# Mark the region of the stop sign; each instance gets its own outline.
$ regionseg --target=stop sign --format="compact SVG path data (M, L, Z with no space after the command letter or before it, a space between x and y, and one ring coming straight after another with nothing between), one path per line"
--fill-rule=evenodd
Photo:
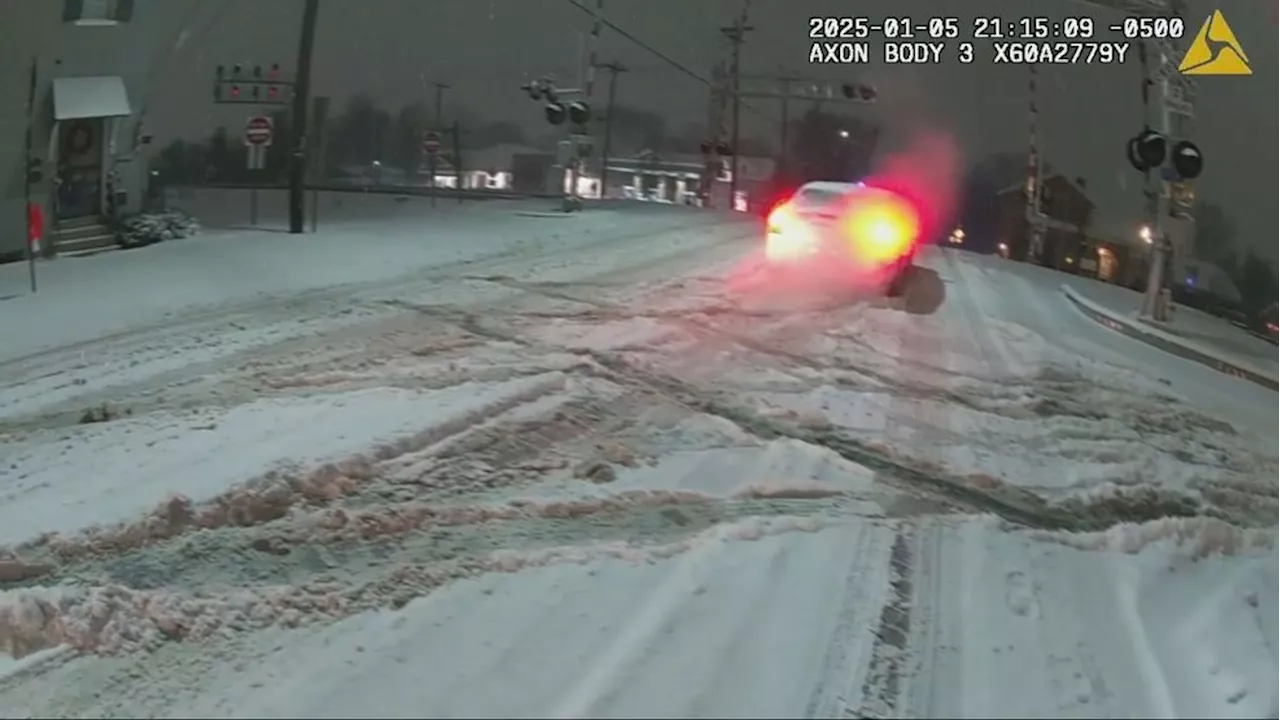
M435 153L439 150L440 140L438 133L430 131L424 135L423 144L424 150L429 153Z
M250 118L246 124L244 136L245 141L247 145L265 146L271 143L273 132L273 123L270 117L259 116Z

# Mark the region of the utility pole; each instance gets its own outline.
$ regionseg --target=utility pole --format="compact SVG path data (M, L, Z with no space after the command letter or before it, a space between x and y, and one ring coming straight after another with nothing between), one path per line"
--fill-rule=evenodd
M1029 232L1026 260L1030 262L1039 263L1043 249L1044 232L1041 209L1041 196L1043 191L1042 160L1039 150L1038 133L1038 88L1037 84L1038 72L1035 64L1029 64L1029 95L1029 141L1027 161L1027 177L1024 191L1025 201L1025 215Z
M433 85L435 89L434 106L434 119L432 129L438 134L441 130L443 122L443 97L446 90L451 89L451 85L442 82L438 82ZM433 191L436 187L436 179L438 167L438 153L433 152L428 155L428 168L430 176L429 186ZM434 191L431 195L431 205L435 205L435 194Z
M776 94L762 94L743 91L738 94L743 97L765 97L781 99L781 111L779 145L779 169L784 170L788 164L789 146L789 102L793 99L810 99L813 94L792 94L792 84L806 79L804 77L783 71L776 75L743 75L742 78L748 80L764 80L778 83L778 88ZM849 100L857 100L858 92L854 90L849 93ZM823 94L834 95L832 91L824 91Z
M601 195L602 199L607 193L608 163L611 146L612 114L616 96L618 73L626 72L629 68L616 61L602 64L599 66L608 70L611 74L610 78L606 110L605 124L603 137L600 173Z
M313 50L319 0L305 0L298 52L292 112L293 136L292 140L293 148L291 160L289 182L289 212L290 234L300 234L306 231L304 226L305 184L307 167L306 144Z
M783 77L779 79L780 86L779 90L782 96L781 103L781 114L779 148L779 163L781 172L787 171L789 150L788 145L789 139L788 135L789 129L789 102L790 86L793 78Z
M1194 130L1196 84L1193 78L1179 71L1178 66L1182 53L1177 40L1167 38L1149 41L1155 52L1157 65L1149 75L1144 69L1143 87L1144 99L1144 125L1149 126L1150 118L1146 116L1147 94L1153 86L1159 93L1155 111L1158 115L1155 130L1166 137L1189 140ZM1167 315L1162 293L1166 280L1164 270L1167 255L1177 255L1167 232L1169 212L1161 210L1161 197L1168 191L1171 211L1173 198L1169 183L1158 175L1149 180L1152 193L1147 199L1147 211L1151 216L1152 260L1147 287L1140 315L1156 320L1164 320ZM1104 7L1140 16L1174 17L1185 18L1188 14L1187 0L1081 0L1087 4ZM1184 209L1181 216L1189 223L1195 222L1190 212Z
M24 146L24 201L23 214L26 219L26 232L24 233L25 257L27 261L30 288L32 293L37 292L37 282L35 260L35 249L32 245L37 230L43 235L43 228L33 227L33 221L38 218L33 217L32 186L43 181L42 163L33 156L33 127L35 120L35 107L37 92L38 68L38 56L33 55L30 62L28 89L26 108Z
M747 33L755 29L746 24L746 7L733 26L720 28L721 32L732 42L732 55L730 71L730 84L732 96L731 123L731 169L729 195L730 209L736 209L736 195L739 179L739 157L741 94L741 48Z

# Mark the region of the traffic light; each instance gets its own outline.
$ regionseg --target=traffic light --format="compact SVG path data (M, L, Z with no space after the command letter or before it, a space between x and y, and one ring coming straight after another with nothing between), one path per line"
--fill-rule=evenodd
M547 121L553 125L560 125L565 121L567 114L565 107L559 103L555 102L549 102L544 109L544 113Z
M232 99L238 99L240 94L240 87L237 85L231 85L230 92Z
M262 67L256 64L253 68L253 75L255 79L261 78L262 74Z
M1175 144L1172 151L1172 165L1179 178L1185 180L1195 179L1200 175L1203 169L1203 157L1198 147L1190 141L1184 140Z
M1126 152L1130 164L1140 172L1147 172L1162 165L1166 159L1167 151L1167 141L1163 135L1151 129L1145 129L1129 140L1127 145Z
M251 89L251 95L254 100L256 100L259 98L260 90L260 86L254 84Z
M575 125L584 125L589 122L591 113L590 107L587 103L580 101L573 101L568 106L568 115L571 122Z
M268 98L273 101L277 100L279 96L279 90L278 86L273 86L268 87Z
M219 65L216 67L215 76L218 81L224 80L225 75L225 65Z
M273 81L278 79L280 67L278 63L273 63L270 68L269 73L269 79Z
M868 103L873 102L877 99L878 94L875 88L867 85L852 83L846 83L841 86L841 92L846 99L855 101Z

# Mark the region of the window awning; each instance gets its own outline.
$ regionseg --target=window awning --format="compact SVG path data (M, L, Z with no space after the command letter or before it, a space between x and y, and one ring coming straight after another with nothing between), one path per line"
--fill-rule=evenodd
M56 120L129 116L131 111L124 82L120 76L96 76L91 77L57 78L53 79L54 112Z

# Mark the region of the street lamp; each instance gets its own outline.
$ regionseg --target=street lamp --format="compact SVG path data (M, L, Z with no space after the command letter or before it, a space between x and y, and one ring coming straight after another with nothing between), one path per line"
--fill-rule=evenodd
M838 134L841 139L847 139L851 136L847 129L841 129Z
M1144 225L1139 231L1139 236L1145 243L1149 245L1153 244L1153 235L1150 227Z

